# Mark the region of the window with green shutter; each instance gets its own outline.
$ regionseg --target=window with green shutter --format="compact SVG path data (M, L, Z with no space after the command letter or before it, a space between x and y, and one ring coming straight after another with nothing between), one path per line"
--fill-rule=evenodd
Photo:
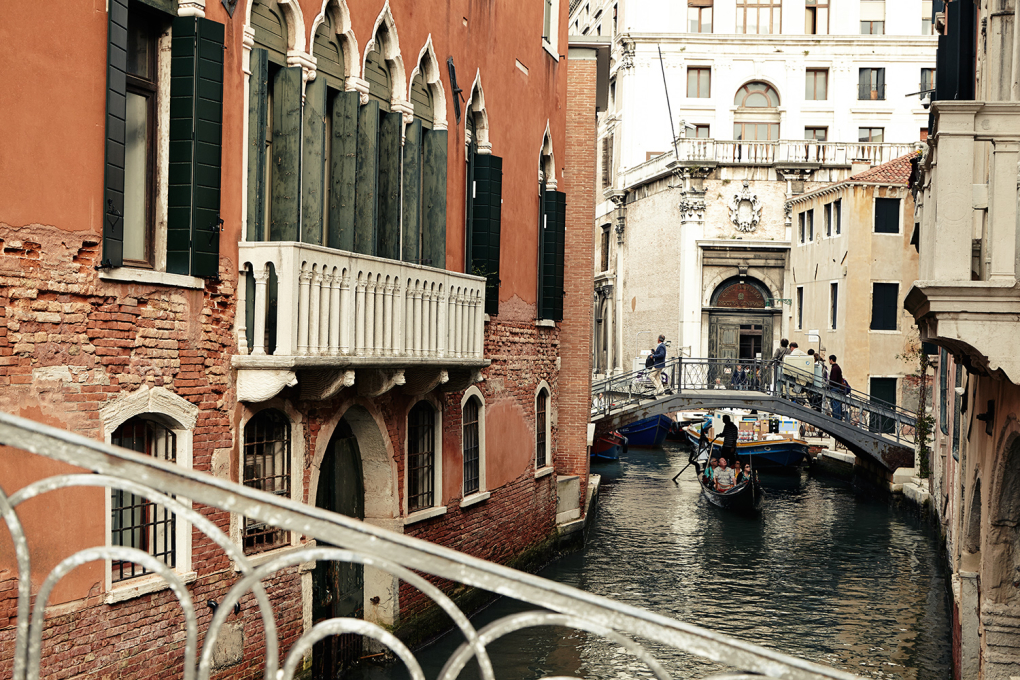
M564 277L565 211L565 193L544 188L541 195L542 211L540 228L538 300L538 315L540 319L563 320Z
M445 268L446 236L446 192L448 135L446 130L435 130L433 96L424 76L427 66L423 58L412 81L411 102L414 109L414 122L406 128L403 150L403 206L401 230L401 260L415 262L438 268Z
M126 0L109 0L107 106L102 267L139 266L164 270L163 262L153 247L165 237L165 272L202 277L217 277L219 249L224 25L196 17L176 18L173 0L147 0L143 3ZM164 221L155 212L155 185L165 170L168 189L164 234L156 234L155 227ZM159 130L156 119L160 98L169 96L169 129ZM170 74L169 93L160 85L156 73L168 64ZM169 55L162 55L160 36L169 26ZM163 169L156 166L159 156L168 159Z
M502 193L502 158L493 155L472 153L469 165L469 180L467 201L469 230L468 235L468 273L486 277L485 314L498 315L500 276L500 237Z

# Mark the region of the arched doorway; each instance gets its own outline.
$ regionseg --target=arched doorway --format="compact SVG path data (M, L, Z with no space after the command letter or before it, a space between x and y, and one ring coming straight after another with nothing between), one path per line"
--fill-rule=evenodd
M775 311L770 306L771 295L768 288L761 282L747 277L734 277L721 283L712 294L709 310L709 335L708 339L709 357L751 362L757 359L768 359L772 354L773 318Z
M359 519L365 518L365 498L361 456L358 441L346 419L340 419L330 440L320 466L316 497L316 507ZM330 561L318 561L313 573L312 619L314 624L326 619L342 617L364 618L364 570L362 565ZM325 680L335 678L338 672L354 663L362 654L362 636L353 634L328 636L316 644L313 650L313 678Z

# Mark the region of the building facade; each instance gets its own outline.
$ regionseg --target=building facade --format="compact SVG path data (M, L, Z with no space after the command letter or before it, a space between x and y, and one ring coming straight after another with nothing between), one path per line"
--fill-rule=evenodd
M609 111L599 119L600 180L604 200L596 210L596 373L631 370L633 358L661 331L673 341L671 352L702 356L767 354L790 327L792 315L787 280L793 225L785 210L786 200L907 154L923 136L928 114L918 93L934 81L936 39L931 27L933 4L919 0L842 2L699 0L677 3L619 2L571 2L570 31L608 35L613 39ZM752 286L755 307L742 307L737 288L725 294L732 284ZM749 326L743 336L734 336L728 326Z
M586 488L591 275L596 87L595 45L567 43L565 3L473 5L462 12L440 3L349 3L339 0L114 0L46 8L19 1L0 9L0 55L8 80L0 198L0 409L501 563L525 565L550 546L559 514L581 516ZM99 561L74 570L56 589L44 638L44 674L146 677L181 669L180 639L165 639L165 611L174 598L164 582L135 563ZM77 550L95 545L134 546L173 568L200 602L216 602L235 577L238 563L173 513L130 493L97 490L53 492L26 509L39 574ZM358 615L415 637L431 613L422 594L395 578L366 568L322 564L285 569L265 588L278 607L281 651L322 618ZM209 513L209 519L258 565L305 544L305 539L230 513ZM253 675L264 639L254 603L245 601L233 618L216 670L238 677ZM6 494L53 472L8 452L0 456L0 478ZM316 677L326 677L358 651L337 637L318 644L309 662ZM9 543L2 552L4 592L15 594L16 565ZM12 650L14 598L4 597L3 649ZM567 98L568 71L582 95Z
M1015 353L1019 304L1017 256L1020 137L1020 32L1020 4L1010 0L952 0L940 17L939 66L949 77L936 85L928 146L913 182L918 209L915 225L920 250L918 280L906 296L905 307L914 316L922 339L936 345L933 440L929 474L932 508L942 523L952 577L954 669L957 678L1006 678L1015 676L1020 665L1020 560L1017 549L1020 520L1020 372Z
M788 286L793 316L787 335L791 341L797 341L803 350L814 348L825 356L836 355L846 381L862 393L913 412L917 406L917 368L909 350L917 341L912 317L903 310L901 302L917 277L917 251L911 242L915 203L907 187L916 154L910 154L833 184L790 199L794 233L790 256Z

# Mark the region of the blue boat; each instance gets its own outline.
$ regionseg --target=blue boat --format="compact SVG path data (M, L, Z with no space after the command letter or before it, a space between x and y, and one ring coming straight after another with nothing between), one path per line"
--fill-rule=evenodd
M808 445L806 441L795 439L777 439L746 442L738 442L737 447L737 455L740 459L751 462L754 469L773 467L793 467L801 464L808 455ZM684 429L691 445L697 448L701 431L693 427L689 427ZM718 437L712 441L712 457L720 457L722 449L722 438Z
M628 439L629 447L658 447L662 445L674 421L665 415L660 415L641 420L621 428L619 432Z

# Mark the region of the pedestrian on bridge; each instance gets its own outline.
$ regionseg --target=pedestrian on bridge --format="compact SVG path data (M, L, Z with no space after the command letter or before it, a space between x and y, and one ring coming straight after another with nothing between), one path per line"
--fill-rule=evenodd
M829 355L830 366L829 375L829 385L832 395L830 398L831 403L832 417L842 421L842 401L841 397L845 393L844 382L841 368L838 364L836 355Z
M665 364L666 353L665 336L661 334L658 337L658 344L652 351L652 358L653 362L649 377L655 389L655 397L665 392L661 377Z
M780 346L776 350L773 356L774 371L774 375L772 387L774 392L782 385L782 366L783 360L791 351L789 347L789 340L783 337L780 342Z

